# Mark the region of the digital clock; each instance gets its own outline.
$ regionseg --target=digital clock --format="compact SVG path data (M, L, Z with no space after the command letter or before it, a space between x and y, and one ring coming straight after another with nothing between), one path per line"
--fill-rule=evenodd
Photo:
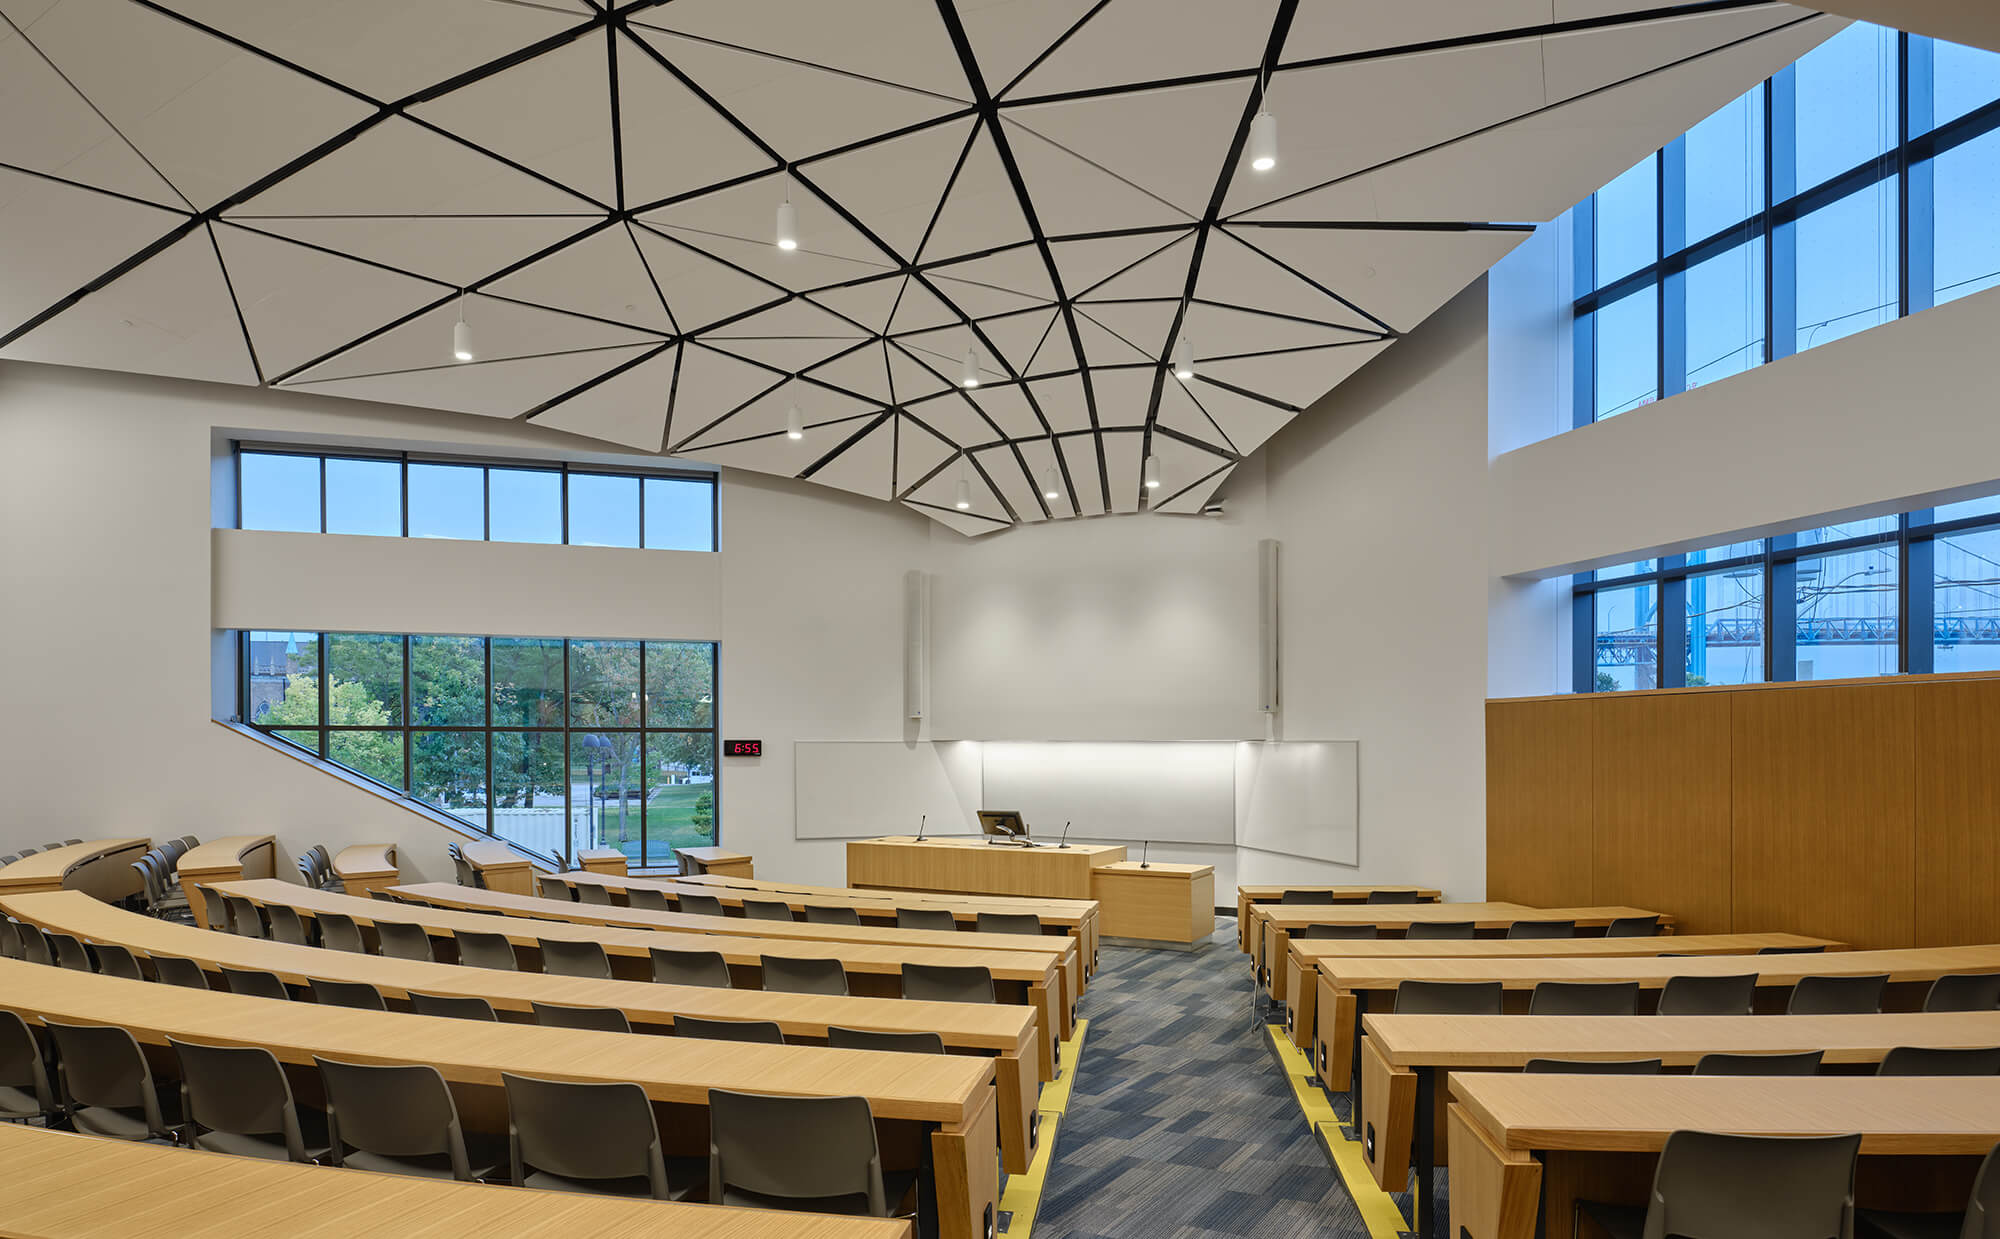
M733 757L761 757L763 750L762 740L725 740L723 744L723 755Z

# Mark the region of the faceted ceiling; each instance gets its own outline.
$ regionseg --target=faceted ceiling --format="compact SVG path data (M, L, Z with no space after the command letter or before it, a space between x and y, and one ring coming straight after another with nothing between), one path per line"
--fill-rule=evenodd
M513 419L651 452L793 477L908 505L968 535L1077 514L1198 511L1237 462L1467 285L1531 230L1843 24L1790 4L1637 0L364 0L0 0L0 357L263 386ZM1277 166L1254 171L1245 152L1260 107L1277 118ZM774 244L783 202L796 220L797 248ZM474 359L452 358L462 318ZM1174 376L1183 339L1194 374Z

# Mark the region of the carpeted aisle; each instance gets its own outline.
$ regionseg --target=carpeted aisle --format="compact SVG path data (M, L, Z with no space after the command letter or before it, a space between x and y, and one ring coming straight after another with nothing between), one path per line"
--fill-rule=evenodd
M1176 1239L1368 1236L1357 1210L1307 1126L1266 1044L1264 1028L1251 1019L1251 980L1245 959L1235 948L1234 919L1219 919L1216 934L1196 953L1103 948L1102 965L1083 1000L1091 1030L1034 1229L1035 1239Z

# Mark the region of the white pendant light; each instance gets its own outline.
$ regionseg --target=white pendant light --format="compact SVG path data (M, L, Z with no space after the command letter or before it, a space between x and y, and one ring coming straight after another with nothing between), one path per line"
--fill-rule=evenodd
M785 196L777 208L776 217L775 239L777 247L785 251L795 251L798 247L798 235L796 210L790 199L789 193L790 185L789 174L786 175Z
M464 317L464 306L465 294L462 289L459 310L459 317L454 327L453 338L453 357L458 362L469 362L475 360L475 355L471 330Z
M1276 117L1268 109L1268 79L1260 83L1259 110L1253 118L1248 139L1248 154L1251 168L1257 172L1268 172L1276 166L1278 158L1278 137Z
M961 377L961 386L968 389L977 388L980 384L980 356L976 346L969 346L964 358Z
M1057 470L1052 467L1044 471L1042 478L1042 491L1044 499L1052 502L1060 499L1060 493Z
M955 507L960 510L970 510L972 503L971 488L968 480L962 478L956 482L955 493Z
M1161 477L1157 457L1149 455L1145 459L1143 471L1143 479L1144 487L1149 491L1158 490L1161 485Z
M799 407L795 403L788 406L787 415L786 431L788 439L796 441L804 438L804 429L803 416Z
M1178 340L1175 354L1174 369L1175 377L1184 382L1192 380L1195 376L1195 364L1191 344L1184 333Z

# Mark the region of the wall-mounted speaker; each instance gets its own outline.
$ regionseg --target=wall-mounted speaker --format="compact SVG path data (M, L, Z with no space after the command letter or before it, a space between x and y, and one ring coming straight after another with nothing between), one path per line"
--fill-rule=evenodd
M1280 643L1278 599L1279 585L1279 542L1273 538L1259 541L1259 623L1260 709L1267 713L1276 713L1280 707Z
M930 576L921 570L909 570L904 577L904 654L905 716L911 720L923 719L927 714L930 622Z

